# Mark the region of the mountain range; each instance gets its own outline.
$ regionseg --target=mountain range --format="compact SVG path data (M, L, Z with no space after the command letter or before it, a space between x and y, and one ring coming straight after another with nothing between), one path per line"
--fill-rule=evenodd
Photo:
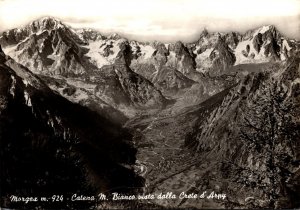
M300 132L299 88L300 80L300 42L283 36L273 25L266 25L242 34L235 32L221 33L204 30L194 42L188 43L141 42L127 39L117 34L105 35L94 29L75 29L52 17L46 17L34 21L23 27L5 31L0 37L0 117L1 167L6 169L1 171L1 188L6 189L1 195L1 206L19 208L8 201L7 196L12 193L19 194L37 193L52 194L57 191L64 193L78 191L94 193L114 189L123 193L190 192L214 191L227 193L226 200L153 200L150 205L163 207L220 208L299 208L300 190L300 162L299 158ZM150 204L141 202L132 204L145 206ZM82 206L70 206L77 209Z

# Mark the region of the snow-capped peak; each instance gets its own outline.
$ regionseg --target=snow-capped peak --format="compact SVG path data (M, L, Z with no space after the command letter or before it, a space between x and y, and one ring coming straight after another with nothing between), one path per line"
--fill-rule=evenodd
M276 26L270 25L266 25L261 27L257 29L256 29L255 33L252 35L254 36L258 34L258 33L263 34L267 32L268 31L277 29L274 27Z
M243 39L243 40L247 40L252 39L259 34L263 35L264 34L270 31L270 32L274 33L272 32L277 32L278 34L278 32L275 26L273 25L265 25L248 31L244 34Z
M51 17L47 16L49 17L44 17L36 20L29 24L33 29L47 30L51 30L61 28L68 27L65 25L59 20L53 17Z
M122 38L118 33L114 33L110 35L109 34L108 39L110 39L117 40Z

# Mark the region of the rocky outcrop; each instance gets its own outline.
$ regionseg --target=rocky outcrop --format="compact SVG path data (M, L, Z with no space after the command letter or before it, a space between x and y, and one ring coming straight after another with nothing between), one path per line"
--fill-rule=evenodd
M97 31L93 29L80 29L76 30L77 33L82 40L86 43L88 43L90 41L94 41L106 39L106 37Z
M224 36L224 40L227 45L231 47L231 49L235 49L238 43L241 41L242 37L239 33L235 32L229 32L231 33L226 33Z
M265 47L264 55L267 57L270 57L274 59L275 60L280 60L280 47L277 43L277 40L272 36L271 35L268 39L268 43L269 42ZM285 57L287 54L288 53L285 53Z
M195 81L192 80L183 75L183 74L175 69L173 69L169 67L163 67L155 76L152 81L161 91L170 91L177 92L178 90L188 88L195 84Z
M98 97L105 101L107 103L117 108L122 105L128 108L131 104L130 97L124 92L122 87L114 70L113 64L108 66L105 66L100 69L104 72L97 79L97 84L94 90L94 94Z
M118 63L119 64L123 64L129 66L130 66L131 62L131 61L133 58L133 56L131 46L130 46L128 41L127 41L120 43L119 47L120 51L118 53L116 58Z
M121 85L123 90L130 99L133 104L137 106L148 107L156 107L158 108L163 106L166 102L166 100L159 90L157 90L151 82L134 72L127 65L122 62L122 60L117 60L115 64L114 65L114 70Z
M153 53L149 62L145 63L136 63L133 67L134 71L144 77L150 81L158 88L164 93L172 91L171 92L175 93L181 89L187 88L194 84L195 82L186 76L176 68L176 61L167 63L170 55L170 50L173 50L172 53L175 49L175 56L177 52L177 59L181 59L183 57L185 53L180 50L183 50L182 46L178 43L177 49L173 48L169 49L168 50L165 44L159 42L155 42L154 47L155 51ZM185 62L188 60L186 59L182 59ZM187 50L186 53L190 53ZM186 65L187 63L182 64ZM188 54L185 55L188 56Z
M274 26L268 25L249 31L244 35L242 39L238 44L235 50L235 55L237 59L235 64L256 63L268 62L273 61L282 61L286 60L290 57L293 57L300 43L293 41L292 42L286 38L281 35Z
M280 35L275 28L276 27L270 27L269 30L262 34L263 33L257 33L253 40L253 46L255 50L256 50L258 54L263 46L264 48L264 53L265 57L270 57L276 60L280 59L280 54L279 56L280 48L280 47L277 42L280 40Z
M173 45L174 46L170 45L170 50L174 51L176 60L175 61L175 68L179 71L185 75L187 75L194 72L196 68L196 64L194 59L194 55L191 55L189 50L188 49L182 42L178 41Z
M258 53L260 52L263 42L262 38L262 34L260 33L259 33L254 37L253 42L253 46L254 48L257 52Z
M242 37L241 35L235 32L225 33L211 33L204 31L200 36L199 40L194 44L193 48L196 55L195 60L197 64L197 70L203 72L208 72L213 75L223 74L222 73L226 69L234 64L236 59L235 60L234 50L240 41L241 41Z
M235 56L233 52L228 46L225 41L223 37L219 37L218 41L214 49L211 53L209 57L212 62L212 69L211 73L214 74L220 74L223 70L223 72L228 68L231 66L233 66L236 60Z
M4 62L6 60L5 55L2 49L2 47L0 44L0 62Z
M155 66L158 71L162 69L163 65L164 67L168 60L169 51L166 47L165 44L161 43L156 43L155 48L156 49L153 53L152 55L153 59L153 62Z
M24 40L33 34L39 34L44 32L45 31L50 31L55 30L60 28L64 30L65 34L71 35L73 39L77 42L82 43L82 42L78 37L78 36L73 33L72 32L68 27L59 20L56 19L52 17L46 17L34 21L22 28L17 28L13 29L3 32L2 36L0 40L3 46L14 45L19 43L19 42Z
M87 51L86 49L80 46L81 41L77 35L75 34L67 27L60 22L50 18L46 18L32 23L22 29L28 35L26 39L16 45L15 50L16 52L14 58L21 63L33 71L48 75L82 75L95 68L87 59L84 55Z

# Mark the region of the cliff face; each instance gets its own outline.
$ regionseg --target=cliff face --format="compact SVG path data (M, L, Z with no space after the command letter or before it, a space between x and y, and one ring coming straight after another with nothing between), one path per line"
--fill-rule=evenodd
M198 123L195 127L193 132L187 137L186 142L187 146L209 158L221 161L220 164L213 169L210 175L219 179L223 179L222 183L227 183L228 191L235 189L244 189L232 192L233 203L239 203L240 206L245 206L253 208L261 207L266 208L278 208L299 205L299 182L291 183L291 180L297 179L299 172L299 138L300 126L299 117L300 111L297 105L299 102L299 94L295 92L299 79L300 74L299 67L299 59L293 59L275 75L266 72L262 72L257 74L252 73L246 76L237 87L233 88L223 100L222 104L214 109L207 117L199 119ZM254 198L247 198L251 194Z

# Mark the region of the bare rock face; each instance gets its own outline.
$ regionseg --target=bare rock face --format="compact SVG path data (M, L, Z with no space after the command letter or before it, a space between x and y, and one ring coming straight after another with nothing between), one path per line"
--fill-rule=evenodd
M280 35L275 28L276 27L270 27L269 30L262 34L263 33L259 33L254 37L253 42L253 46L257 52L258 54L263 46L264 48L264 54L266 57L270 57L276 60L279 60L280 58L280 54L279 56L280 51L280 47L278 43L277 43L280 39Z
M78 29L76 32L78 33L80 38L86 43L88 43L90 41L94 41L106 39L106 37L97 31L93 29Z
M236 60L235 56L233 52L228 46L225 41L224 38L220 37L214 49L210 55L210 58L212 62L212 70L213 68L212 74L219 73L222 71L225 71L226 69L234 64Z
M273 38L275 37L270 36L268 39L269 43L265 46L265 51L264 53L266 57L270 57L274 59L275 60L280 60L280 47L277 43L277 40Z
M118 107L123 106L127 107L144 108L157 108L162 107L167 100L165 98L157 88L147 79L131 70L129 66L131 59L132 53L130 45L128 43L124 43L121 47L121 49L117 56L116 60L114 65L108 65L101 68L101 72L97 80L97 85L95 89L95 94L101 97L105 96L108 103L114 104Z
M0 47L0 62L4 62L5 60L5 55L2 49L1 44Z
M87 59L84 55L88 51L84 48L79 46L79 44L83 44L82 40L66 26L59 21L51 18L45 18L33 22L20 30L14 29L3 34L1 41L1 43L8 44L18 44L15 48L16 52L14 58L33 71L48 75L82 75L87 73L91 69L95 68ZM15 40L15 42L6 42L6 38ZM14 38L20 33L25 35Z
M130 99L131 103L137 106L154 107L162 107L166 100L159 90L156 89L152 83L138 74L132 71L129 66L130 66L132 58L132 52L131 47L127 41L122 43L121 43L119 52L116 59L115 63L113 67L119 82L121 85L124 92Z
M156 49L152 55L153 61L153 62L155 66L158 71L167 63L168 59L169 51L166 47L165 44L161 43L156 43L155 48Z
M239 33L235 32L229 32L231 33L227 33L224 35L224 39L225 43L233 49L235 49L238 43L241 41L242 37Z
M219 33L211 33L207 31L209 30L205 29L201 32L201 33L197 42L195 43L196 45L208 48L214 47L214 46L216 43L218 39Z
M159 54L163 56L167 56L169 55L169 51L166 47L165 44L158 42L160 43L157 43L155 47L157 51L156 50L155 54Z
M56 19L51 17L45 17L32 22L24 27L23 28L13 29L3 32L2 37L0 41L2 44L4 46L17 44L28 37L32 34L41 33L45 31L50 31L55 30L60 28L64 30L66 34L73 34L72 38L77 42L83 43L82 42L77 36L72 33L68 27L59 20Z
M119 81L122 87L124 92L128 95L132 103L138 106L141 105L141 106L152 107L159 107L163 106L166 101L166 100L159 90L157 90L151 82L134 72L125 64L121 61L117 61L114 66L115 71Z
M153 44L155 50L151 56L150 61L148 62L136 64L133 67L134 71L147 79L153 83L155 87L156 87L164 93L172 91L171 92L175 93L181 89L187 88L191 86L191 85L195 83L194 81L190 79L176 68L176 61L173 63L168 63L170 54L170 50L175 50L171 52L177 54L178 58L175 59L182 59L184 54L181 50L182 45L178 43L176 49L174 48L168 49L164 43L157 42ZM188 51L186 55L189 56Z
M263 45L262 35L263 34L259 33L254 37L253 42L253 46L255 50L259 53L261 49L262 43Z
M126 42L122 42L119 46L120 50L117 55L117 61L118 63L122 63L122 64L130 66L131 62L131 61L133 58L132 50L130 45L128 41L124 41Z
M72 40L68 40L63 30L58 29L57 31L47 32L47 31L40 35L31 35L29 39L28 39L17 47L17 50L22 52L17 56L19 60L25 60L22 58L28 58L33 62L27 62L25 65L29 68L35 70L36 72L40 71L46 74L68 75L69 74L77 75L86 73L84 56L83 58L84 51L77 46Z
M196 55L195 58L197 71L208 73L212 75L217 75L222 73L226 69L234 64L236 60L234 53L235 49L239 43L242 39L242 35L238 33L234 32L226 33L210 33L206 30L206 31L202 32L200 36L199 40L192 45L193 50Z
M153 84L158 87L162 91L175 91L175 92L181 89L189 88L190 87L196 82L188 78L180 72L170 67L163 67L152 80Z
M137 73L145 78L150 81L154 81L153 80L158 71L157 70L157 66L151 62L147 63L138 63L131 67L133 70L133 71Z
M175 61L175 68L179 71L185 75L187 75L194 72L196 68L196 64L193 55L191 55L189 50L188 49L182 42L179 41L174 44L175 45L170 45L170 50L174 52L176 60Z
M113 46L112 44L107 44L103 50L103 56L106 57L107 57L113 54L113 51L110 49L114 47Z
M287 58L293 57L299 47L299 43L295 40L290 40L283 36L278 31L275 27L271 25L267 25L256 29L255 30L251 30L244 34L242 40L238 44L235 50L236 61L236 65L240 64L266 62L281 61L285 61L289 59Z
M114 66L112 65L106 65L108 66L103 66L101 69L102 73L97 80L97 84L94 90L94 94L98 97L102 98L103 100L117 108L118 107L122 105L126 107L132 105L132 103L129 96L125 93L119 80L114 70Z
M298 177L299 157L299 133L300 135L299 118L300 112L296 105L299 100L299 94L292 94L295 86L299 78L299 59L288 61L288 65L284 67L277 67L277 72L276 76L266 72L248 74L237 86L222 96L221 106L214 106L206 118L199 119L198 124L191 135L188 136L186 144L190 147L207 157L211 156L214 160L218 158L222 159L219 167L217 167L210 172L211 176L216 177L223 180L222 183L228 183L228 186L238 189L243 185L243 190L234 191L229 197L233 198L232 202L241 207L264 208L282 208L295 206L299 205L299 198L300 194L296 192L299 187L299 182L290 183L290 180L294 180ZM251 191L255 199L251 201L246 198ZM221 98L216 95L209 100L218 100ZM293 136L288 134L293 132Z

